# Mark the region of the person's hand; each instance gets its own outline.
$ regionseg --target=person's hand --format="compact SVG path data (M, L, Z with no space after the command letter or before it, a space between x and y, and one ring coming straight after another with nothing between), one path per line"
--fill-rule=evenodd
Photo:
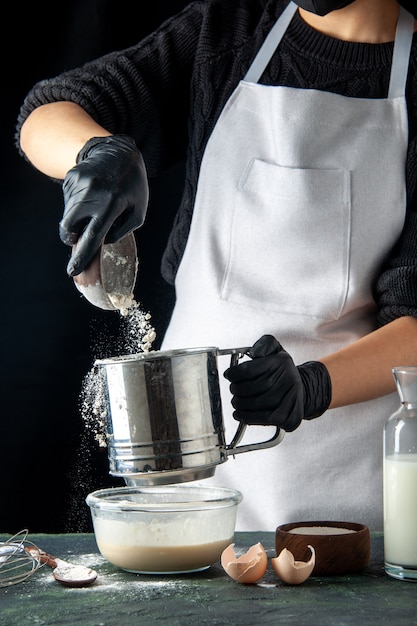
M326 367L320 362L312 361L296 367L292 358L282 347L280 343L271 335L263 335L248 352L252 360L246 361L231 367L224 372L224 376L230 381L230 390L233 396L232 401L234 418L250 425L275 425L289 432L295 430L303 419L310 419L320 416L329 406L331 399L331 380Z
M86 268L103 242L114 243L142 225L145 219L149 196L148 182L144 160L133 139L122 134L105 137L96 137L89 140L81 150L77 157L77 163L67 174L63 183L63 189L65 208L59 230L61 240L67 245L75 247L67 267L67 273L71 276L76 276Z

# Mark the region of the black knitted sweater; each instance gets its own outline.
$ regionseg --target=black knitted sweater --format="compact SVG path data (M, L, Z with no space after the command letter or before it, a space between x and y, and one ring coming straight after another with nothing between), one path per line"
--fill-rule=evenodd
M69 100L81 105L93 118L110 132L132 136L142 151L150 178L175 162L186 161L184 192L162 262L162 275L172 284L182 256L189 231L200 165L205 146L226 101L244 75L259 48L289 0L198 0L189 5L178 15L165 22L158 31L126 50L114 52L34 86L23 103L17 123L16 143L17 147L21 125L35 107L52 101ZM260 81L266 84L325 90L352 97L383 98L387 95L393 45L344 42L324 35L310 28L297 13ZM406 170L408 205L405 225L402 235L375 281L374 292L380 325L404 315L417 316L417 39L414 35L406 93L409 119L409 143Z

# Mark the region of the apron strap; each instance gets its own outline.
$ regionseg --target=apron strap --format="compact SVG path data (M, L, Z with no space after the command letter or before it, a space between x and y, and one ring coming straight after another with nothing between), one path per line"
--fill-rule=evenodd
M404 96L408 71L410 52L412 43L414 27L414 16L410 14L407 10L400 6L399 18L397 24L392 63L388 98L392 98Z
M267 36L252 63L244 78L244 81L257 83L262 75L265 69L278 46L290 23L298 7L295 3L291 1L279 18Z
M388 98L392 98L404 96L408 71L409 60L414 28L414 16L401 6L400 9L395 38L388 96ZM278 19L264 41L253 61L243 80L247 82L257 83L262 75L265 69L278 46L298 8L297 4L291 0L289 4Z

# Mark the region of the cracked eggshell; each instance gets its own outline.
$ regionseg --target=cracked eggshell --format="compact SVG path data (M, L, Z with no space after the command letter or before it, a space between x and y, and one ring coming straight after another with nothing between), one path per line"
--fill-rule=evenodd
M274 558L271 558L271 563L274 570L278 577L284 582L291 584L299 584L305 581L311 574L314 568L315 562L315 550L311 545L307 545L311 551L311 557L307 562L295 560L293 554L288 549L284 548L278 556Z
M255 583L261 579L265 573L267 568L267 555L261 543L257 543L249 548L247 552L237 558L234 549L234 544L230 544L223 552L221 556L221 564L226 573L233 579L241 583L250 584Z

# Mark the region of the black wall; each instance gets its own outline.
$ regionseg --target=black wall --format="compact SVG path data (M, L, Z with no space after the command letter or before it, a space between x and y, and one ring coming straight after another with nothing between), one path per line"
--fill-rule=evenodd
M10 27L16 38L2 54L7 66L8 80L2 91L1 159L0 266L1 270L0 371L1 406L0 411L0 532L14 533L25 527L31 532L76 532L91 529L90 516L84 501L86 493L94 489L124 482L109 476L106 449L100 448L86 430L79 409L79 399L83 380L106 341L110 346L119 329L119 313L101 311L82 298L65 272L70 250L58 238L58 224L63 208L61 188L34 169L18 155L13 138L16 119L23 98L34 83L107 52L133 44L188 3L183 0L156 0L133 3L127 0L72 0L54 14L42 4L31 3L11 9ZM164 332L173 303L173 292L160 277L159 264L174 209L181 195L182 165L152 182L149 218L137 238L141 265L136 288L136 299L151 313L155 327Z
M130 46L188 3L184 0L140 0L136 3L126 0L71 0L53 13L41 3L14 4L3 23L4 33L9 32L13 39L3 37L3 67L1 142L0 281L1 293L0 348L0 532L14 533L26 527L32 532L75 532L91 529L90 516L83 499L90 490L123 483L109 476L106 450L99 447L86 431L78 406L83 380L104 342L110 345L119 328L118 314L97 309L81 297L65 272L69 251L58 239L58 224L63 208L61 188L28 165L17 153L13 140L15 123L20 105L29 88L38 80L75 66L111 50ZM152 182L149 218L138 234L139 252L141 263L135 296L152 314L155 327L163 333L173 304L173 293L159 276L159 262L175 207L181 194L182 166ZM403 2L412 11L416 10L412 0Z

